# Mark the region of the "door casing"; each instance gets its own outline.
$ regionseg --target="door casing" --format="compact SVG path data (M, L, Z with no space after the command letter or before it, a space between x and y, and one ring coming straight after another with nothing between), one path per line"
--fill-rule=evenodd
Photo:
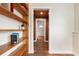
M34 40L36 40L36 18L42 18L46 19L46 40L48 43L48 47L49 47L49 8L48 11L47 15L48 15L47 17L35 17L34 15ZM49 48L47 49L49 50ZM33 12L34 14L34 11Z

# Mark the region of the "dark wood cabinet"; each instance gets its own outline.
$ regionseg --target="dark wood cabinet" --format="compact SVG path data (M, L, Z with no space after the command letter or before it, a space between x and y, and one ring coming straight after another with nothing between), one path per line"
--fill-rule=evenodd
M17 35L11 35L11 44L17 43Z
M12 34L11 35L11 44L13 44L18 43L19 37L19 33L14 33Z

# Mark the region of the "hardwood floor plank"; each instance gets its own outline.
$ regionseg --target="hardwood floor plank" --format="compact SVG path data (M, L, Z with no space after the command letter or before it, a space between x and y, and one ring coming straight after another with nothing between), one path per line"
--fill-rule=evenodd
M26 45L25 44L19 47L19 48L9 55L10 56L23 56L27 55L26 51L27 53L26 49Z
M1 46L0 47L0 55L7 51L16 45L18 44L11 44L10 42Z

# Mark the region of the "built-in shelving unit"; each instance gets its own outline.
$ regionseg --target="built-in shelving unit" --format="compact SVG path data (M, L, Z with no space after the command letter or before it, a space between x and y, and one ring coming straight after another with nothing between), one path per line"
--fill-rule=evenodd
M20 13L24 16L26 16L26 19L20 17L16 15L12 12L8 11L7 9L2 6L0 6L0 14L4 15L5 16L13 19L23 23L26 24L28 24L28 20L27 22L28 18L27 20L28 14L28 4L22 3L13 3L13 8L14 8ZM24 31L26 29L22 30L24 29L0 29L0 31Z
M0 6L0 14L1 14L8 17L21 22L26 23L27 23L27 21L14 14L11 12L10 12L4 8L5 7Z
M1 14L7 17L12 18L11 20L15 20L20 22L23 23L24 27L23 25L24 28L18 29L20 28L16 29L0 29L0 32L10 32L14 31L19 32L17 31L22 31L23 36L22 34L23 44L27 45L26 46L26 50L27 52L25 53L28 53L28 44L29 32L28 34L29 30L28 26L29 24L29 4L25 3L12 3L12 8L16 8L15 9L24 17L22 18L17 15L16 15L12 12L8 10L4 7L0 6L0 14ZM13 10L14 9L12 9L12 10ZM5 18L5 20L6 20L6 19Z
M28 16L28 4L22 3L11 3L13 4L13 8L14 8L20 13L24 16L26 16L26 19L22 18L17 15L16 15L12 12L8 11L7 9L2 6L0 6L0 14L4 15L4 16L14 19L12 20L16 20L25 24L28 24L28 20L27 22L28 18L27 20ZM0 29L0 31L25 31L25 29L23 30L24 29L19 30L21 29Z
M15 9L20 13L23 15L29 16L28 15L28 9L27 4L23 3L15 3L13 4Z

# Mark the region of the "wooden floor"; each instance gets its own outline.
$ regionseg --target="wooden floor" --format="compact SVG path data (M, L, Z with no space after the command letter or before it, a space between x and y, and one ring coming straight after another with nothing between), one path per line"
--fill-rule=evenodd
M11 44L10 42L1 46L0 47L0 55L4 53L13 47L17 45L18 44Z
M48 42L44 42L44 37L39 37L37 41L37 42L34 43L34 54L29 54L29 56L73 56L73 54L49 54L48 51Z
M49 54L48 51L48 43L47 43L43 41L43 37L40 37L42 38L38 39L38 41L34 43L34 52L35 50L34 54L28 54L28 51L26 49L26 44L24 44L21 46L16 50L9 55L10 56L73 56L73 54L63 54L65 53L61 54ZM0 47L0 54L4 53L5 52L14 46L16 46L11 44L7 44L5 45Z
M73 56L73 54L49 54L48 51L48 43L47 43L43 41L43 37L42 36L39 40L38 38L38 41L34 43L34 52L35 50L34 54L27 54L26 47L26 45L23 45L15 51L8 56Z
M48 42L44 42L44 37L40 37L36 40L38 41L34 43L34 54L32 55L36 56L40 55L38 56L43 56L47 55L48 51Z
M21 46L16 50L9 55L10 56L27 56L28 55L26 49L26 45L25 44Z

